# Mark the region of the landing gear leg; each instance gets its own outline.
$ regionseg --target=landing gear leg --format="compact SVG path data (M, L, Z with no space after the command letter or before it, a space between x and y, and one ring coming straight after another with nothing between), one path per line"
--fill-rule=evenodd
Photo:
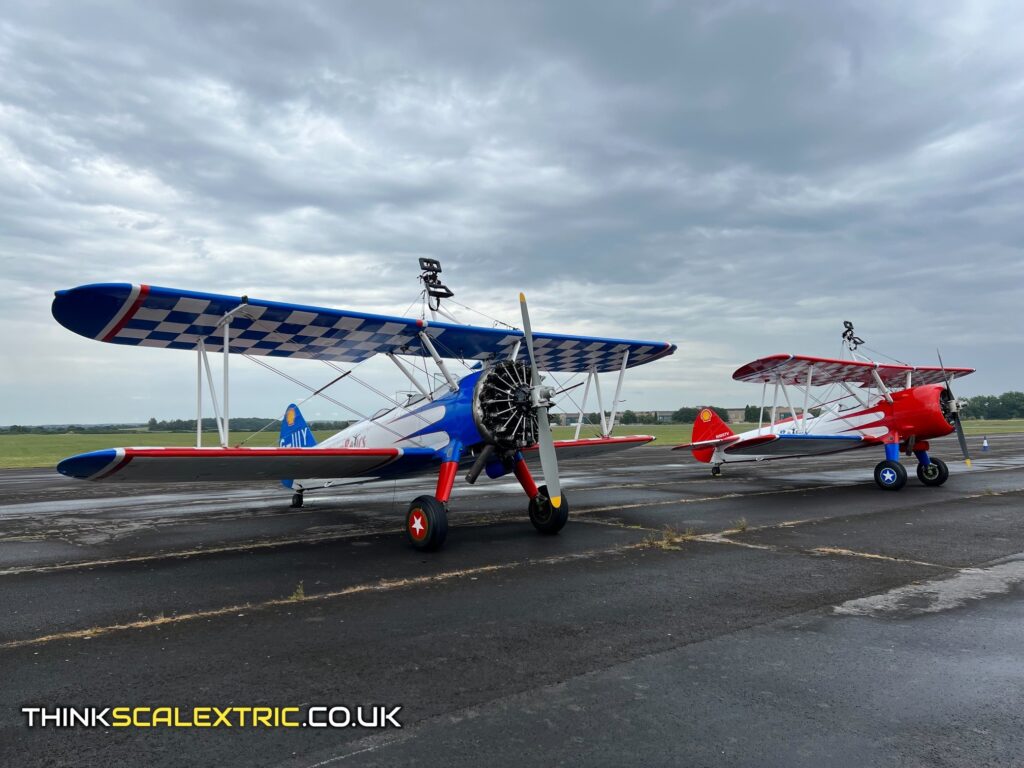
M304 500L303 491L296 491L293 495L291 501L291 508L295 509L303 507Z
M530 500L528 510L531 522L538 532L550 535L557 534L567 523L569 515L569 506L566 495L563 490L560 503L557 508L552 505L546 485L537 487L525 462L521 455L516 455L515 460L514 473Z

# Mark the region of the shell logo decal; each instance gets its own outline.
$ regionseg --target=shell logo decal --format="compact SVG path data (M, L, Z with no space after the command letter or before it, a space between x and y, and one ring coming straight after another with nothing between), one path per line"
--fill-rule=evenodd
M712 411L706 408L701 411L700 416L701 421L705 423L710 422L712 418Z
M294 426L296 418L295 408L289 408L286 413L285 419L286 423L289 427Z

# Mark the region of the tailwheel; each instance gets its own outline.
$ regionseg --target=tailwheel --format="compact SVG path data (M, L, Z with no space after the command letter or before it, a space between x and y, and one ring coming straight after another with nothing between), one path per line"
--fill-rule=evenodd
M885 460L876 465L874 472L874 478L877 485L882 489L896 491L902 489L906 483L908 476L905 468L899 461Z
M294 493L291 500L291 508L301 508L304 502L304 498L303 493L300 491Z
M718 465L713 465L711 468L711 473L712 477L717 477L721 476L721 467Z
M928 465L919 463L917 467L917 475L922 484L935 487L940 486L949 478L949 471L947 466L944 461L930 456Z
M406 531L408 539L413 548L422 551L431 551L440 548L444 543L447 533L448 526L446 505L433 496L424 495L416 498L410 505L407 513L406 526Z
M531 522L538 531L545 534L556 534L563 528L568 520L569 512L569 504L565 495L561 495L561 502L558 508L552 506L548 493L547 485L542 485L538 490L538 495L529 502L529 515Z

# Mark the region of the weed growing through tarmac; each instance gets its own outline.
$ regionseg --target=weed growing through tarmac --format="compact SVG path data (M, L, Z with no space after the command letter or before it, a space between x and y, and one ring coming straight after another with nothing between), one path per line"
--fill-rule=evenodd
M740 518L733 523L733 532L743 532L747 530L748 524L746 518Z
M677 551L682 549L681 545L685 542L695 539L697 535L693 528L688 528L683 531L680 531L670 526L666 526L662 531L652 532L645 540L645 545L650 548L656 548L665 551Z
M305 598L304 586L304 582L300 580L293 593L290 595L289 600L295 601L299 601Z

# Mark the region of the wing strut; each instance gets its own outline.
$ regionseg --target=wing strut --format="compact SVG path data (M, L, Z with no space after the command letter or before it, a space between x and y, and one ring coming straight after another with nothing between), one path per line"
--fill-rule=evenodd
M599 410L601 433L603 437L607 437L609 433L606 423L605 412L599 377L595 369L592 369L594 376L595 388L599 406Z
M884 383L881 378L876 367L871 369L871 374L882 395L889 404L893 403L893 399L889 389Z
M759 436L763 427L763 419L765 407L766 390L767 384L767 378L763 383L761 400L759 412L758 431Z
M629 350L625 349L620 369L608 424L608 434L605 436L609 436L613 430L617 414L617 410L623 382L629 356Z
M784 398L790 411L791 417L793 421L793 428L795 432L796 426L797 415L795 410L792 405L788 392L786 385L782 384L781 386Z
M431 395L427 390L412 374L404 363L393 353L387 353L387 357L391 359L392 361L406 377L426 398L430 399Z
M851 387L845 382L840 382L841 386L852 396L856 399L859 404L864 408L868 408L868 402L859 395L858 392Z
M776 379L774 387L773 402L771 414L770 434L775 434L775 425L777 414L779 380Z
M448 370L438 353L428 335L424 330L419 333L419 338L432 357L444 376L452 392L457 392L459 388L457 383Z
M812 383L813 364L809 364L807 371L807 378L805 388L803 409L802 418L802 424L804 433L806 434L808 430L807 418L809 394Z
M240 304L223 314L216 327L221 328L223 333L223 414L214 388L212 373L206 352L204 340L200 337L197 342L197 407L196 448L202 447L202 371L205 367L211 399L213 403L221 447L227 447L229 440L229 371L230 349L230 325L232 317L248 305L248 297L242 296Z
M580 437L580 433L583 422L587 400L589 395L591 380L594 375L593 369L588 371L582 402L580 404L574 439L576 441L578 441Z

